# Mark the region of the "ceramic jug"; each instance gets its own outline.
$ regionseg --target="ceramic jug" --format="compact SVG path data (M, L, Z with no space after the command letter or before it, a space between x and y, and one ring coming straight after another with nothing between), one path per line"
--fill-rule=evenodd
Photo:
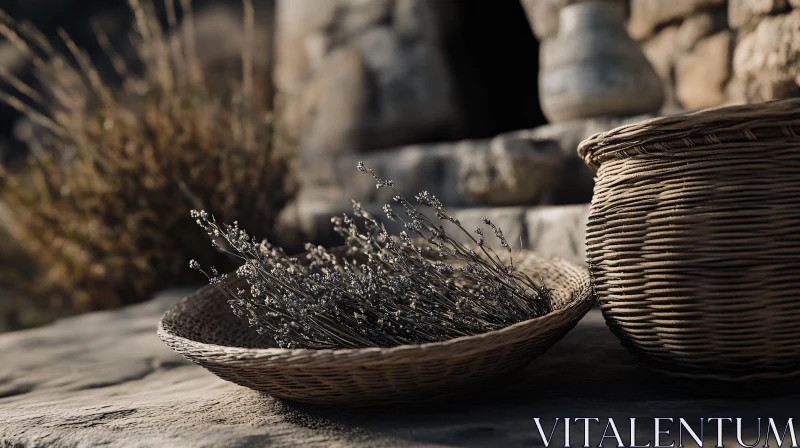
M539 93L543 111L550 122L562 122L574 119L608 115L624 116L658 111L664 102L664 90L662 82L643 53L638 43L631 39L624 27L624 9L622 3L615 1L593 1L572 4L564 7L560 12L557 38L543 42L540 57Z

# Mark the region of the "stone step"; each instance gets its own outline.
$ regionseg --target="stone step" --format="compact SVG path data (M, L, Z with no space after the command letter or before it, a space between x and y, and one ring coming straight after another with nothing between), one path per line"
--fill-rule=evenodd
M532 206L448 208L448 212L462 222L462 226L469 232L480 226L487 227L482 222L482 217L487 217L502 229L509 244L515 249L520 247L537 251L546 255L561 257L572 261L585 262L585 230L589 208L588 204L561 206ZM353 208L340 204L333 204L318 202L307 202L286 211L281 217L281 225L289 231L283 233L300 233L302 241L293 241L291 245L298 245L305 241L327 246L339 244L339 239L333 230L330 218L344 213L351 214ZM386 225L390 233L399 233L403 228L397 223L387 222L381 210L382 204L362 204L363 208ZM500 246L490 231L485 231L487 242L495 248ZM447 230L454 237L459 231L449 224ZM395 207L396 214L402 212Z

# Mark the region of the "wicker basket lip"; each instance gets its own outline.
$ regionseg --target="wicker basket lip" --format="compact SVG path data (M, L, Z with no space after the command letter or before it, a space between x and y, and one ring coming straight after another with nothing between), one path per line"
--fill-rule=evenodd
M506 334L514 332L523 327L551 319L563 314L570 312L575 308L589 305L595 303L595 298L591 291L590 279L588 271L584 266L556 257L546 257L549 261L566 264L581 271L581 287L572 293L572 300L566 305L559 309L542 316L520 322L501 329L475 335L463 336L442 341L422 344L406 344L394 347L374 347L359 349L294 349L272 348L251 348L220 345L201 342L176 335L165 328L164 321L173 311L186 301L194 300L205 291L213 286L207 286L185 298L165 313L159 321L157 332L160 338L166 343L168 339L183 346L191 347L208 352L224 353L229 356L236 356L238 361L246 363L251 360L276 357L291 358L298 360L303 358L314 359L327 357L334 358L340 357L367 356L378 353L382 356L395 355L417 351L441 348L468 343L487 338L499 338Z
M591 169L598 170L604 161L632 157L643 154L682 152L699 147L707 148L728 143L783 139L789 141L800 141L800 98L790 98L745 105L721 106L669 116L651 118L635 123L620 126L611 130L594 134L579 144L577 153Z
M553 319L560 315L571 311L577 307L585 306L594 301L592 294L581 294L583 299L578 298L563 308L539 317L511 325L502 329L476 335L458 337L444 341L422 344L409 344L387 348L375 347L360 349L297 349L265 348L259 349L217 345L204 343L174 335L166 330L159 321L158 333L162 340L168 338L185 346L192 346L206 352L206 356L216 353L237 357L234 359L228 358L225 363L229 365L240 363L247 364L251 361L271 358L292 359L293 363L300 365L304 359L309 360L348 358L352 360L356 357L368 357L372 355L380 355L381 359L373 362L381 364L391 364L389 358L393 356L407 354L419 351L428 351L457 345L470 343L489 338L499 338L506 334L514 332L523 327L536 324L542 320ZM487 347L492 349L497 348L499 344L492 344ZM370 365L367 361L362 365Z

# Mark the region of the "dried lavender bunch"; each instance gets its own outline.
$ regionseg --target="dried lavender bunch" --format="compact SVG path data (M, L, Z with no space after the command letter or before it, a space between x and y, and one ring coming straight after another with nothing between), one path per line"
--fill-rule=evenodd
M273 337L279 346L286 348L351 348L382 347L433 342L495 330L548 313L551 309L549 290L515 269L511 249L501 229L485 217L483 222L491 228L505 253L502 257L488 246L480 227L472 234L444 209L438 199L426 191L415 196L419 203L432 209L440 223L448 222L468 236L472 244L463 244L450 236L442 225L432 220L398 193L393 200L403 208L403 218L387 204L384 211L388 219L402 222L404 229L398 236L393 236L357 202L353 202L354 216L333 217L334 229L345 238L345 248L341 255L307 243L303 259L288 256L279 248L249 235L235 222L231 225L219 224L205 211L193 211L192 215L207 232L214 246L240 259L243 263L235 274L240 280L231 279L212 268L208 274L193 260L189 265L203 273L226 294L236 315L246 320L261 333ZM377 188L388 188L397 193L393 181L381 179L360 162L357 169L374 176Z

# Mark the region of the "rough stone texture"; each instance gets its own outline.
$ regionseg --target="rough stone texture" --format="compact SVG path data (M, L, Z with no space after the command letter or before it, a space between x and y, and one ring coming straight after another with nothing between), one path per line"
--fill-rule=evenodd
M733 83L740 84L742 99L752 103L796 95L800 89L800 17L800 9L796 9L788 14L763 18L754 31L741 37L734 51L733 62Z
M288 133L299 136L307 161L322 153L358 152L410 143L435 136L454 136L460 132L464 117L453 90L454 78L444 54L444 40L453 28L452 1L428 2L421 0L335 0L320 2L313 0L279 0L277 7L277 47L276 84L281 95Z
M528 138L514 138L504 136L493 140L488 151L474 152L462 162L459 174L459 190L475 203L493 205L516 205L535 204L554 191L558 183L564 158L557 141L549 140L535 140Z
M680 25L675 44L680 51L691 51L698 42L703 38L712 34L717 31L727 28L725 21L726 15L723 10L716 10L711 12L705 11L696 13L686 18Z
M594 174L577 155L577 147L580 142L594 134L653 117L653 114L629 117L605 117L554 124L502 134L490 140L466 140L458 142L414 145L364 154L342 154L335 157L318 157L297 200L281 212L279 225L288 230L286 234L298 234L300 240L282 243L290 245L301 244L306 240L317 242L337 241L331 231L329 219L332 215L351 211L351 199L357 200L376 214L380 214L380 205L391 202L392 192L386 189L376 189L372 178L355 170L359 160L376 171L382 178L397 180L400 192L410 197L424 190L436 195L449 210L477 206L475 199L459 191L459 174L469 161L482 160L494 151L501 155L520 151L519 146L536 145L544 141L557 141L561 160L556 162L556 155L549 152L550 161L548 166L558 166L560 170L555 182L546 181L551 187L548 192L537 187L523 192L531 201L520 205L530 206L552 204L582 204L591 200L594 183ZM501 185L533 185L546 179L540 168L522 169L516 168L509 173L520 177L514 180L504 178ZM544 177L537 179L526 179L533 171ZM517 196L515 202L523 200L523 196ZM497 160L486 163L496 164Z
M571 205L573 206L531 208L526 213L525 219L527 228L526 234L528 246L537 248L536 250L546 255L556 256L582 262L586 259L585 237L589 211L589 205Z
M670 110L678 107L678 102L674 90L674 65L678 50L677 42L680 35L681 26L676 25L672 25L663 28L653 36L642 42L642 50L658 75L662 79L664 88L665 98L663 109Z
M280 411L281 405L276 401L225 382L185 361L162 344L154 333L160 315L185 292L164 295L146 304L113 312L98 313L60 321L48 327L0 336L0 350L4 353L0 377L0 446L19 447L57 447L98 446L141 447L168 446L172 447L261 446L268 443L279 445L342 443L348 436L330 438L325 431L305 428L298 422L290 423L293 414Z
M632 0L632 15L628 25L630 32L640 38L643 50L664 84L666 100L661 112L670 114L679 112L683 109L695 109L722 105L728 100L728 82L731 77L731 65L734 35L728 27L725 1L697 1L659 2ZM641 24L642 19L647 25Z
M641 42L644 52L664 84L666 99L662 112L672 114L684 109L694 109L722 105L727 99L728 81L731 77L731 66L733 33L728 29L726 0L684 0L670 1L648 0L631 0L631 14L628 24L628 32Z
M740 81L735 77L731 77L726 86L725 92L726 98L725 105L747 104L747 98L746 87L744 83Z
M449 403L413 408L351 409L304 406L278 400L222 380L175 355L159 341L154 331L159 317L183 292L173 292L141 305L117 311L91 314L60 321L52 326L0 336L3 363L0 369L0 446L69 448L76 447L181 447L346 446L501 446L505 447L544 446L532 418L539 417L547 429L556 417L600 417L602 424L590 423L591 446L599 444L607 418L614 418L618 426L637 416L637 443L644 445L653 437L653 417L681 417L692 423L708 417L742 417L746 428L755 430L755 417L794 418L799 396L790 394L789 390L770 396L759 395L757 400L711 398L707 390L693 391L687 388L692 382L674 382L641 369L608 330L598 310L592 310L577 327L547 353L516 374L495 385L478 388ZM583 424L571 425L571 442L583 441ZM734 444L735 425L726 423L724 444ZM563 420L556 433L552 446L563 446ZM727 398L742 394L743 388L719 390ZM707 427L706 440L712 447L717 434ZM629 436L627 427L622 432L627 443Z
M677 60L675 73L677 97L682 105L689 109L696 109L710 107L722 104L725 100L725 86L730 76L731 52L733 36L730 31L722 31L699 41L690 52L681 55Z
M728 0L728 19L729 25L733 28L742 28L751 29L758 24L759 21L763 19L763 16L783 11L787 9L789 5L788 0Z
M503 231L504 236L512 249L529 248L527 230L525 222L526 207L498 207L494 208L472 208L457 210L452 213L461 223L466 230L473 231L478 228L482 228L487 241L495 250L499 250L501 246L489 227L482 222L484 217L488 218ZM468 242L468 237L459 235L455 226L448 224L444 226L450 235L457 236L461 241Z
M627 27L630 35L636 40L640 40L652 35L654 30L660 25L687 16L696 11L709 8L723 6L727 0L672 0L668 1L660 0L630 0L630 16Z
M373 178L356 170L357 162L362 161L383 178L395 180L399 191L404 194L411 195L426 190L435 195L447 206L466 206L471 204L470 200L457 189L460 168L464 160L472 158L489 151L490 140L466 140L458 142L414 145L364 154L344 154L334 157L319 157L309 172L314 174L307 179L300 197L300 202L321 201L340 205L349 206L351 198L364 203L383 203L391 201L393 194L389 189L376 189Z
M460 220L465 228L470 231L478 227L487 227L482 224L482 217L487 217L502 229L507 240L514 249L521 247L560 257L581 263L585 261L585 218L588 214L588 204L567 206L509 207L486 207L448 208L449 213ZM319 202L309 202L300 204L292 213L291 222L287 216L282 225L293 226L302 236L303 240L326 245L337 245L339 240L331 228L330 217L352 212L352 208ZM380 220L384 222L389 232L396 233L402 230L398 222L385 221L380 204L363 204L364 209ZM446 223L445 227L452 236L465 240L456 227ZM499 246L487 230L487 239L494 248ZM301 241L293 243L299 245Z
M594 185L594 174L577 154L577 147L580 142L596 133L610 130L625 124L634 123L655 116L650 114L627 117L601 117L585 120L575 120L569 122L545 125L534 129L517 131L504 135L518 137L525 137L533 139L550 139L558 141L565 158L562 167L562 175L551 197L552 204L577 204L587 202L591 199Z
M289 227L306 227L297 216L308 216L307 211L332 206L338 209L349 209L351 198L365 204L381 204L391 201L392 193L386 189L376 190L372 178L356 171L355 166L360 161L373 168L381 177L398 181L398 188L403 194L410 195L426 190L435 195L448 207L467 207L486 202L521 205L554 204L580 204L591 200L594 174L577 155L577 144L595 133L609 130L622 125L650 118L655 115L641 115L630 117L604 117L553 124L502 134L490 140L467 140L456 142L414 145L362 154L319 155L310 166L297 202L283 212L285 224ZM506 176L485 190L490 197L481 198L465 193L469 189L459 181L459 175L466 166L480 160L487 160L487 164L497 167L510 163L505 155L525 154L526 168L519 166L504 171ZM545 141L556 141L560 150L559 155L546 149L546 158L533 154L532 150L546 148ZM540 166L535 166L540 160L559 174L553 178ZM518 191L509 191L512 185L524 186Z
M600 118L590 120L544 126L533 130L516 131L499 135L489 140L467 140L456 142L414 145L364 154L343 154L333 157L318 157L312 165L300 196L299 202L326 202L348 206L352 198L364 203L388 202L393 195L388 189L376 190L372 178L354 169L359 161L374 169L381 177L398 181L397 187L402 193L410 195L426 190L435 195L448 207L461 207L475 205L480 203L526 205L545 203L586 202L591 198L591 189L582 188L579 194L568 193L573 183L588 176L590 182L593 175L583 164L575 164L577 144L592 133L610 129L625 120Z

